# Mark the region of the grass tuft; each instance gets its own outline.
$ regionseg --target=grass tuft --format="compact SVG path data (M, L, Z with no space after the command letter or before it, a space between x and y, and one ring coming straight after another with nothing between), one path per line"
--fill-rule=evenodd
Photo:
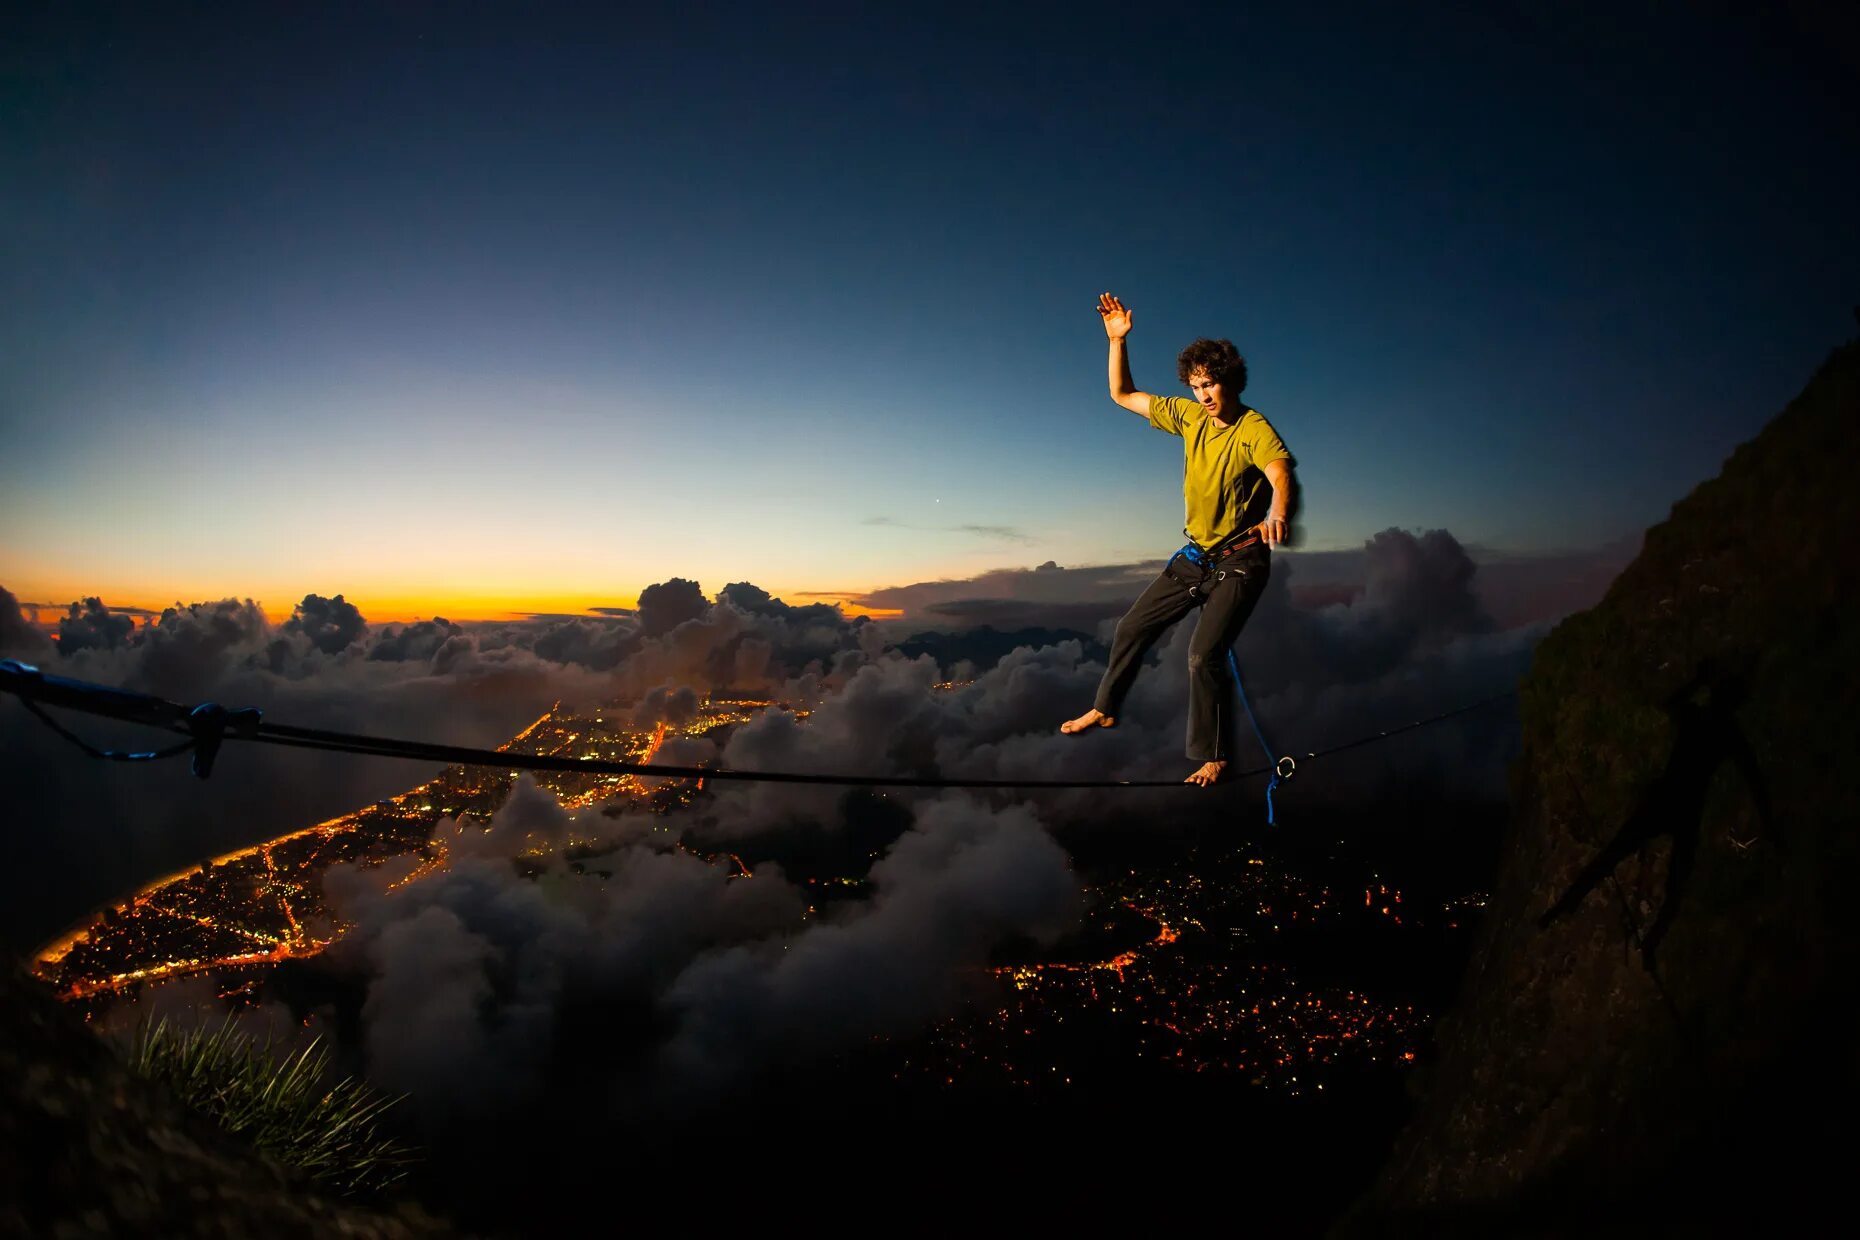
M296 1053L274 1046L270 1039L261 1042L236 1028L230 1016L217 1029L204 1026L186 1030L170 1026L165 1019L141 1025L130 1046L129 1063L139 1074L168 1086L183 1100L282 1163L305 1172L323 1186L347 1197L379 1192L405 1178L413 1152L376 1132L377 1120L402 1097L381 1095L365 1083L348 1077L328 1086L329 1058L318 1038Z

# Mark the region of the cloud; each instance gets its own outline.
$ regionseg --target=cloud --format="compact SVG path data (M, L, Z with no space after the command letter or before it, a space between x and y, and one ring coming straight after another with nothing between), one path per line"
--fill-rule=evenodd
M641 637L640 625L627 620L579 618L545 619L536 626L528 647L540 658L561 664L575 664L597 671L611 670L640 647Z
M395 889L413 862L329 871L330 902L356 928L326 959L362 993L360 1049L371 1077L415 1095L428 1124L522 1108L571 1079L592 1108L636 1118L936 1017L998 943L1061 934L1077 917L1079 893L1062 842L1157 825L1215 821L1257 830L1260 787L958 792L904 788L880 797L832 786L714 782L689 808L670 815L584 812L574 819L525 776L487 827L444 821L433 832L445 865ZM1189 619L1163 638L1113 729L1062 737L1056 724L1088 705L1105 668L1087 641L1038 630L953 689L937 659L889 648L885 629L819 603L793 607L746 581L704 602L695 582L675 580L642 592L642 616L382 626L347 617L345 644L270 628L249 600L175 607L146 629L54 659L63 675L261 707L295 723L479 745L497 744L552 702L625 703L638 727L688 720L708 693L749 685L784 702L713 740L672 737L659 753L665 763L716 761L736 769L1036 780L1178 779L1183 775ZM1254 705L1278 753L1323 749L1515 684L1548 622L1502 627L1487 606L1478 558L1444 532L1384 531L1344 558L1280 557L1238 648ZM109 895L164 869L401 791L429 772L384 760L238 747L204 785L177 767L109 770L56 749L56 739L13 718L4 725L7 757L40 771L17 866L65 901ZM1517 734L1506 712L1467 716L1307 765L1277 800L1288 825L1313 807L1350 807L1372 816L1401 801L1498 798ZM910 588L922 609L1000 616L973 599L1120 612L1160 565L1066 569L1050 561L1038 568ZM864 875L867 897L830 904L812 898L802 874ZM563 1057L590 1020L604 1031L599 1065ZM569 839L598 841L578 874L562 854ZM1245 766L1261 759L1248 730L1231 747Z
M949 796L922 806L913 825L869 871L875 894L841 919L817 924L799 934L716 949L694 960L668 988L661 1002L675 1015L676 1030L657 1056L663 1070L708 1081L725 1078L767 1060L808 1059L824 1050L882 1033L905 1030L946 1009L957 995L960 966L983 964L994 944L1024 936L1048 943L1077 923L1082 899L1067 858L1026 805L992 809L964 797Z
M845 618L838 608L830 604L818 603L797 607L791 606L751 583L741 582L728 584L719 593L718 602L726 603L747 614L779 618L793 622L826 624L836 626L843 622Z
M1065 568L1050 560L1034 568L994 570L971 578L911 583L847 595L846 601L867 608L903 611L906 621L960 623L965 620L1015 626L1083 627L1082 619L1092 612L1119 615L1163 566L1160 559L1123 564ZM1464 549L1478 570L1472 585L1478 603L1500 628L1515 628L1555 619L1593 604L1638 548L1638 536L1588 549L1539 554L1521 554L1476 547ZM1333 551L1286 551L1275 555L1274 572L1294 582L1294 599L1301 607L1349 601L1366 587L1371 560L1367 542L1363 548Z
M335 655L361 639L367 630L367 625L358 608L338 594L331 598L324 598L313 593L306 596L294 610L293 616L280 627L285 635L302 634L313 647L325 654Z
M946 671L930 659L892 656L842 667L839 679L798 680L781 688L782 697L813 708L806 721L773 710L735 732L723 753L724 764L739 768L1029 779L1158 779L1181 774L1187 698L1186 649L1193 618L1171 629L1127 702L1117 728L1075 737L1060 736L1055 725L1088 706L1104 669L1076 639L1014 650L954 692L931 690ZM1521 677L1544 624L1499 631L1474 590L1478 567L1450 534L1388 531L1364 544L1359 587L1347 599L1308 609L1295 601L1295 565L1279 560L1237 650L1252 700L1277 754L1321 749L1505 690ZM1339 756L1302 775L1296 795L1309 804L1365 804L1387 796L1498 799L1516 730L1501 712L1452 720L1389 744L1393 765L1368 752ZM757 834L808 822L844 827L843 800L825 790L787 785L720 786L700 832ZM1081 793L1027 794L1050 820L1063 825L1143 811L1143 805ZM1229 750L1245 766L1265 759L1242 719ZM1018 579L1029 593L1068 571L1053 567ZM1103 588L1105 575L1084 573L1087 589Z
M943 628L961 630L985 625L996 628L1060 628L1094 632L1103 621L1121 616L1130 603L1128 599L1073 603L1031 602L1012 599L976 598L933 603L924 608L923 621Z
M40 658L53 652L52 640L40 628L25 617L16 598L10 591L0 588L0 654L30 661L35 658Z
M1636 535L1586 550L1551 553L1518 554L1469 546L1469 553L1480 568L1476 588L1483 604L1500 628L1513 628L1557 619L1597 603L1617 575L1639 553L1641 538Z
M47 671L175 699L260 707L271 718L308 726L484 747L499 744L554 702L630 704L641 722L678 721L713 691L770 693L817 713L803 725L774 711L733 736L723 759L733 766L1036 778L1162 777L1178 769L1185 725L1184 622L1162 643L1116 730L1086 737L1058 737L1054 725L1088 705L1102 668L1094 645L1035 628L1009 653L976 645L977 623L1059 617L1100 639L1159 564L1063 568L1050 561L1039 567L869 593L868 603L908 603L937 630L968 634L907 647L935 651L944 663L886 652L922 628L850 620L825 603L791 606L747 582L732 582L708 603L695 582L677 578L642 591L641 619L590 617L459 624L438 619L375 629L342 597L308 596L275 630L252 599L176 605L139 629L94 598L61 620L65 646L37 657ZM1543 623L1502 628L1492 614L1478 558L1446 534L1385 531L1353 553L1282 555L1239 647L1251 694L1276 748L1301 752L1406 721L1509 685L1522 673ZM23 775L16 817L39 825L16 845L16 864L36 878L7 903L0 931L29 943L147 879L232 848L342 813L409 787L429 773L415 763L234 745L209 781L194 780L183 763L111 766L80 757L21 710L0 712L7 766ZM1510 729L1470 718L1389 744L1392 766L1366 752L1331 760L1327 778L1301 776L1297 797L1341 803L1402 785L1403 771L1419 772L1412 796L1432 786L1498 795ZM830 831L844 825L836 791L734 787L718 791L718 820L697 830L741 834L806 820ZM86 719L79 732L109 746L149 748L147 731ZM1055 822L1076 822L1107 813L1092 797L1040 799ZM974 684L950 693L930 689L962 663L983 667ZM1561 584L1540 597L1567 597L1567 582L1584 579L1568 558L1551 565ZM1525 598L1525 569L1511 565L1512 598ZM1250 762L1254 745L1242 734L1233 747Z
M902 610L908 619L924 619L932 606L973 606L978 600L1040 606L1075 609L1095 604L1109 614L1121 614L1162 567L1162 560L1130 564L1067 569L1048 563L1037 570L999 569L972 578L919 583L876 589L852 600L868 608ZM1042 617L1031 619L1029 623L1055 625L1060 622Z
M270 719L311 727L480 747L499 745L554 703L638 702L646 716L678 721L712 690L743 685L763 690L809 672L829 683L843 659L863 659L883 647L878 632L826 605L791 607L744 582L727 588L722 602L705 602L692 581L647 588L656 637L635 619L598 617L455 623L442 618L374 628L343 596L307 595L282 625L273 626L251 598L177 604L142 627L95 597L61 619L62 644L36 643L31 625L0 601L0 634L49 673L184 701L258 707ZM87 759L20 708L0 702L0 761L17 791L9 812L36 827L16 841L12 861L32 878L0 902L0 935L23 947L33 947L85 913L156 876L250 843L339 815L406 789L433 774L422 764L243 743L228 746L209 781L195 780L184 761L118 765ZM141 728L83 716L70 720L77 733L107 748L146 750L165 738Z
M699 618L705 611L708 605L697 582L675 577L666 582L649 586L641 592L637 612L641 629L648 637L657 637L667 633L681 623Z
M525 776L487 829L443 823L434 840L450 853L443 868L395 891L393 869L333 868L325 885L332 904L356 928L330 952L330 965L358 976L365 991L362 1038L369 1076L388 1087L413 1093L429 1123L496 1110L520 1099L565 1065L552 1063L556 1029L577 1005L632 1012L633 1040L614 1039L602 1064L573 1064L591 1091L602 1073L618 1088L616 1106L635 1111L713 1092L774 1065L801 1062L880 1032L921 1023L946 1009L961 969L982 964L996 943L1027 937L1049 940L1076 924L1081 897L1066 856L1027 807L994 809L960 796L930 801L870 871L874 895L831 916L809 918L805 894L770 865L748 878L675 846L625 834L593 873L575 874L556 864L535 881L519 877L510 858L565 839L567 816Z
M69 654L88 649L109 650L126 645L135 627L134 620L105 607L99 597L88 597L80 603L71 603L68 615L59 622L57 642L61 653Z
M862 525L926 532L957 532L994 540L1025 543L1030 543L1035 540L1017 527L1007 525L968 523L952 525L919 525L902 522L888 516L873 516L860 521Z
M1088 657L1104 661L1109 649L1089 632L1101 617L1093 616L1085 630L1062 628L1028 627L997 629L986 623L971 627L967 624L939 625L938 629L912 633L910 637L897 643L895 649L907 659L925 653L934 658L952 679L970 679L976 670L993 667L1005 656L1022 647L1040 648L1068 641L1080 642ZM1015 617L1011 611L1001 618L1009 620Z
M658 686L643 696L630 715L634 726L643 729L650 729L662 722L673 725L680 725L695 717L701 701L698 693L688 685L674 687Z
M366 658L375 661L405 662L411 660L430 662L447 640L463 634L463 628L450 622L442 616L405 625L387 624L368 647Z

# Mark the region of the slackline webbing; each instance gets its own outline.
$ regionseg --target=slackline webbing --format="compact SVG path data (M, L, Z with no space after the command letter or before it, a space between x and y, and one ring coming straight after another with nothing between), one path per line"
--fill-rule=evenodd
M1174 780L1045 780L853 775L830 773L735 770L708 766L662 765L535 755L369 736L266 722L257 708L229 709L209 701L191 707L153 696L43 673L35 665L0 658L0 690L18 695L27 709L93 757L118 761L146 761L193 751L192 771L201 778L208 778L222 741L230 739L377 756L536 771L876 787L961 788L1188 788L1196 785ZM190 739L161 750L138 752L104 751L76 737L43 712L42 703L182 733ZM1279 758L1277 762L1229 774L1222 782L1273 773L1275 783L1292 775L1299 760L1310 761L1485 707L1515 695L1509 690L1471 704L1323 749Z

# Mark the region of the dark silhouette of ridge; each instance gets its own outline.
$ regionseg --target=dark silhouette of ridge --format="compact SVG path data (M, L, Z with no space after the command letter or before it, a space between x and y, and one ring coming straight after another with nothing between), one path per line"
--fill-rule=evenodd
M1335 1223L1336 1236L1486 1237L1798 1233L1819 1212L1845 1209L1860 1078L1850 1016L1860 945L1851 892L1860 881L1860 825L1850 768L1860 745L1860 623L1852 604L1860 494L1852 479L1854 428L1860 425L1860 339L1836 348L1792 401L1646 532L1641 548L1595 606L1565 618L1538 645L1519 695L1522 736L1496 878L1457 998L1440 1019L1413 1113L1371 1192ZM1645 931L1638 892L1658 904ZM1585 902L1611 885L1614 909ZM1623 921L1642 952L1620 951Z

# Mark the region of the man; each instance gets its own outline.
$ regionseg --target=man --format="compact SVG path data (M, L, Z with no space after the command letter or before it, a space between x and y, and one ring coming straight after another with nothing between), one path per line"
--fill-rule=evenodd
M1271 548L1286 540L1293 493L1292 458L1268 421L1238 400L1246 382L1246 363L1230 341L1200 339L1181 351L1177 371L1196 399L1154 396L1134 389L1125 348L1133 315L1109 292L1102 294L1098 306L1109 341L1109 392L1116 403L1184 441L1185 532L1190 540L1119 622L1105 673L1092 709L1060 726L1065 734L1112 726L1146 653L1160 634L1193 609L1202 608L1188 654L1190 693L1187 756L1201 764L1185 781L1205 787L1218 781L1227 768L1230 730L1222 727L1228 700L1225 656L1267 585Z

